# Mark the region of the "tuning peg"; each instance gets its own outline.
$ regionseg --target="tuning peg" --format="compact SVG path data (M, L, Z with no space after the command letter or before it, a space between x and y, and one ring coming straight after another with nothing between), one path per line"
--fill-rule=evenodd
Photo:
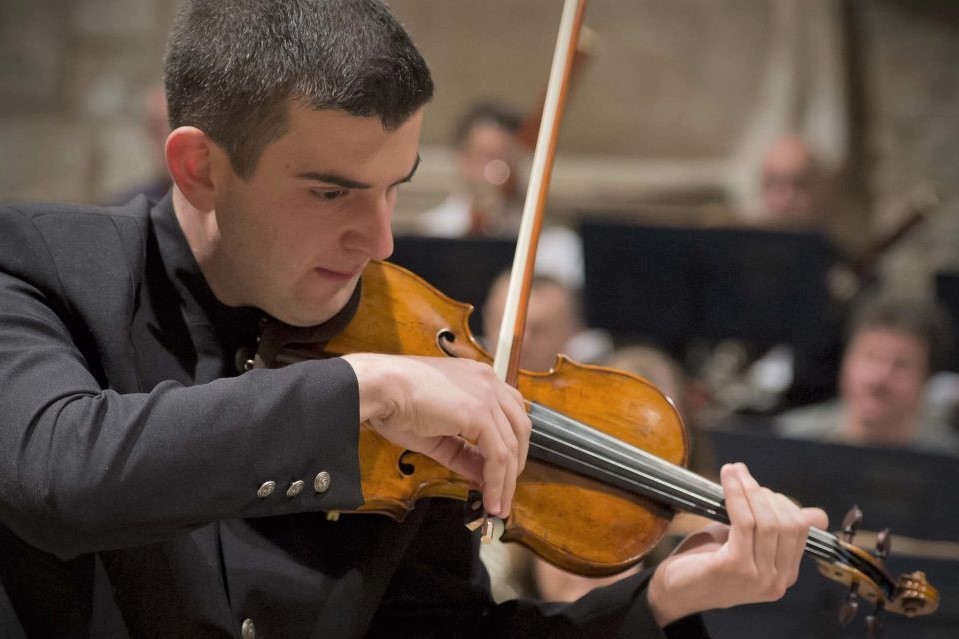
M876 557L881 560L883 560L887 558L891 552L891 543L892 541L889 529L887 528L878 533L876 544Z
M843 519L841 532L844 538L847 543L852 543L853 539L860 524L863 518L863 512L855 504L847 513Z
M866 626L869 639L879 639L883 629L884 609L884 602L878 601L875 613L866 617Z
M858 586L859 582L853 582L849 593L845 602L840 609L839 616L839 621L842 625L846 625L854 619L858 611L859 605Z

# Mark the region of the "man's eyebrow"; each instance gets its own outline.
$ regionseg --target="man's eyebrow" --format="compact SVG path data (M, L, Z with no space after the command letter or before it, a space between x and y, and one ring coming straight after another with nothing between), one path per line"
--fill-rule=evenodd
M371 185L351 179L336 173L330 172L306 172L296 175L297 178L312 180L350 189L369 189Z
M305 172L297 175L296 178L312 180L345 188L354 189L367 189L372 188L370 184L357 181L334 172ZM409 182L414 175L420 163L420 156L418 153L412 171L392 185L396 185Z
M414 165L409 173L403 178L395 183L393 184L396 185L410 182L415 174L417 170L421 160L419 153L417 153L416 159Z

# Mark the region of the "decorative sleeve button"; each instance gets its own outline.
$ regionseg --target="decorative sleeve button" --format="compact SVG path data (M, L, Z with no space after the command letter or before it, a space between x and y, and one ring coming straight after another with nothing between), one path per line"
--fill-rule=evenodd
M293 498L300 494L305 485L305 482L301 480L298 480L291 483L286 492L286 496L289 498Z
M262 483L257 492L257 497L262 499L270 496L274 491L276 487L276 481L267 481Z
M324 493L329 489L331 482L331 476L329 472L325 471L321 471L316 476L314 480L313 486L316 493Z
M241 628L241 635L242 639L255 639L256 633L254 622L250 618L246 618L242 623Z

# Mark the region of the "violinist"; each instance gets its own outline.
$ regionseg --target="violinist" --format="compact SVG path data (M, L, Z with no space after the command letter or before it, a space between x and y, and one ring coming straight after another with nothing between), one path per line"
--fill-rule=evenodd
M520 395L475 361L363 354L252 370L262 320L269 315L305 341L325 341L342 329L356 308L360 273L369 261L390 256L390 219L399 188L415 174L422 113L434 90L427 67L394 16L377 0L197 0L185 3L174 22L165 60L165 81L172 128L165 147L174 188L157 203L140 197L119 208L41 204L0 207L0 579L9 602L0 629L21 627L27 637L123 637L598 636L704 636L696 611L778 598L795 578L809 526L825 527L825 517L758 486L742 465L725 467L721 478L732 527L716 525L693 536L652 574L636 575L564 607L491 603L474 536L463 525L463 503L435 498L419 505L401 524L377 515L327 515L362 504L357 438L359 422L366 420L387 440L430 456L481 486L486 511L505 517L526 458L531 426Z

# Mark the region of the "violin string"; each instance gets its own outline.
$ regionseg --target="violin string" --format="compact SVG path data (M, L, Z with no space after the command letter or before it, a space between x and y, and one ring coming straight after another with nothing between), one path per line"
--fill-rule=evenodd
M697 485L713 509L720 510L725 514L722 504L724 497L720 486L684 468L677 466L618 440L557 412L534 404L539 422L547 424L568 435L574 436L579 435L579 439L595 440L600 448L606 448L608 452L613 448L625 450L640 466L644 466L652 472L658 472L667 478L672 476L675 483L684 482L687 490L695 492ZM826 533L811 527L810 537L824 548L838 549L837 540ZM728 517L724 523L728 523Z
M667 481L672 481L677 487L684 486L690 491L698 491L700 496L713 502L715 506L720 506L723 499L722 490L720 486L679 466L670 463L639 448L617 439L553 410L534 403L530 414L531 418L536 417L544 425L551 427L560 433L585 443L591 444L610 455L615 455L621 458L628 457L637 460L646 468L659 473Z
M536 444L540 448L587 468L591 472L583 473L601 479L598 475L627 484L641 493L645 492L664 499L678 508L699 514L729 524L721 486L691 472L545 407L533 403L530 413L534 426L534 435L545 436L547 440L571 450L575 454L566 454L558 449ZM875 567L844 547L833 534L811 527L806 542L806 552L827 561L854 567L870 577L877 584L881 584L888 596L892 597L895 587L890 578ZM586 457L598 461L601 465L587 462ZM583 445L575 444L572 439L582 441ZM659 488L652 486L650 480L657 483ZM612 455L619 457L619 462Z
M717 509L700 506L664 491L660 491L650 487L648 483L631 480L602 467L583 461L582 456L576 456L553 452L560 456L575 462L572 469L580 471L587 470L594 471L585 473L598 479L618 479L620 483L638 489L637 492L650 494L653 498L658 497L681 509L699 514L728 524L728 518L717 512ZM816 537L807 540L807 551L811 554L830 561L842 561L830 546L825 546L817 542Z
M636 461L639 469L648 471L643 474L645 478L666 489L666 495L679 498L686 504L691 499L715 510L721 509L722 494L718 487L711 486L706 480L701 480L705 487L698 491L693 487L687 487L669 477L673 470L668 464L648 453L570 419L555 411L535 404L529 415L541 426L540 432L557 442L576 447L579 452L590 450L592 454L607 463L615 464L621 468L629 469L623 462ZM584 450L583 445L590 447Z
M638 489L637 492L646 493L654 493L650 496L657 497L656 493L667 502L682 509L722 521L713 510L699 508L694 504L683 500L665 492L660 492L639 481L631 480L615 473L606 468L598 466L582 459L554 449L548 449L552 454L548 459L555 462L555 456L562 457L574 463L570 465L571 469L581 472L585 470L593 472L583 473L598 479L605 480L615 479L619 485L626 484ZM810 554L829 561L839 561L836 556L829 548L820 546L813 539L812 542L808 541L806 550ZM540 443L531 443L531 452L536 448L547 448Z
M530 411L535 439L543 438L575 453L569 454L538 441L531 441L531 452L539 449L585 466L594 473L610 478L616 478L643 492L649 492L684 510L688 510L725 523L730 523L723 504L722 487L684 468L677 466L550 409L534 403ZM850 563L848 553L841 549L836 538L812 527L807 542L807 551L826 560ZM587 457L602 462L602 466L588 462ZM621 472L609 469L610 465Z

